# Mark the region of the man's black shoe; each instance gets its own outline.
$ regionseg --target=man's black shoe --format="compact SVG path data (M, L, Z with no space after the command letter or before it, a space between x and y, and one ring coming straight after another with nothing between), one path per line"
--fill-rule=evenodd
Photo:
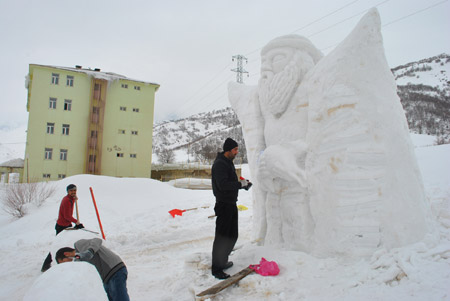
M226 270L224 269L228 269L232 267L233 266L233 262L232 261L228 261L223 269Z
M226 279L230 277L231 276L227 274L222 271L217 271L219 272L214 272L212 273L215 278L220 279Z

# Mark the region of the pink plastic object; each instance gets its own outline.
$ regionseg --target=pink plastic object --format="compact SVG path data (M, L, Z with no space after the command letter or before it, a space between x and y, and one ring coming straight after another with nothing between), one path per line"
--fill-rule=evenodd
M278 275L280 271L278 266L276 262L272 261L268 261L263 257L258 265L250 265L249 267L255 271L257 273L263 276L274 276Z

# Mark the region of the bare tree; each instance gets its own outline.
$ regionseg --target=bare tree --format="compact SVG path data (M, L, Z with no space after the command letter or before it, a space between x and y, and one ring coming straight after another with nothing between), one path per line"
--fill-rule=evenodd
M159 153L157 154L159 159L160 163L173 163L175 159L175 155L173 150L169 149L161 149Z
M26 209L28 204L34 204L39 207L51 196L53 195L56 190L55 186L51 183L41 182L37 182L33 183L8 184L5 191L5 195L3 199L3 210L10 215L14 217L20 218L26 215Z

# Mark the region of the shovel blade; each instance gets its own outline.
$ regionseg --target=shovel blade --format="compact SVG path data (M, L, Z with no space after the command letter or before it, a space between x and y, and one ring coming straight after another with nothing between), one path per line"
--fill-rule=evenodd
M172 210L170 210L169 213L174 219L176 215L182 216L182 213L186 211L187 210L174 209Z

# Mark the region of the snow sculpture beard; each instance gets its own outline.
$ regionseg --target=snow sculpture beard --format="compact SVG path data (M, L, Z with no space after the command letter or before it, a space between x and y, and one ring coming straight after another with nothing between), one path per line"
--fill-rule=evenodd
M284 69L284 70L270 77L261 77L259 84L259 94L263 111L267 110L277 118L279 118L285 111L298 85L299 75L299 68L295 62L291 61Z
M275 118L279 118L286 110L294 94L307 72L314 67L314 63L311 57L307 54L299 51L295 54L293 59L289 62L283 70L273 75L273 73L267 74L263 74L259 82L259 95L263 111L267 110L274 115Z

